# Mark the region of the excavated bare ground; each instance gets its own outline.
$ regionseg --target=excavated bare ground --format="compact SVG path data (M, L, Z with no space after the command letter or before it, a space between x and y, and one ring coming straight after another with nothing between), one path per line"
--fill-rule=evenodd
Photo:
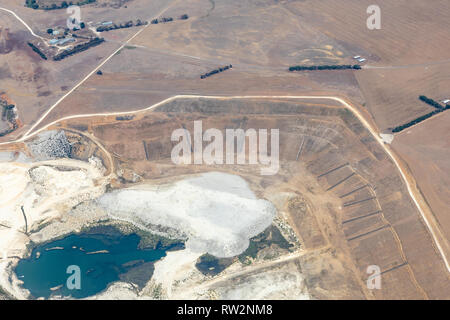
M449 298L450 284L444 264L394 165L370 134L347 110L333 106L310 106L288 102L253 100L209 101L205 99L191 100L180 99L162 106L157 111L139 115L132 120L118 121L112 118L73 119L62 125L72 129L83 125L113 155L116 168L122 175L117 187L131 185L136 174L144 181L169 181L181 175L211 171L222 171L237 174L246 179L257 195L275 203L279 213L294 229L306 254L298 259L308 290L314 298L376 298L380 299L437 298ZM226 128L280 129L280 153L281 169L276 176L260 176L258 167L247 165L224 165L220 166L190 165L177 166L171 162L170 155L175 142L170 141L171 133L177 128L186 128L192 133L194 120L203 120L203 129L216 128L224 132ZM367 290L367 268L371 265L378 265L382 273L382 290Z

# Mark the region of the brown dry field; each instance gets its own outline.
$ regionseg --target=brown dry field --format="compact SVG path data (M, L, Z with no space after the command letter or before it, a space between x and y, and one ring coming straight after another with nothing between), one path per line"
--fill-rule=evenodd
M418 185L429 204L435 216L439 222L447 238L450 239L450 217L449 213L450 203L450 178L448 174L450 170L450 141L449 137L450 129L450 113L444 113L439 116L424 122L410 130L406 130L400 134L396 135L393 146L408 164L411 171L418 182Z
M49 60L45 61L32 51L27 44L28 41L35 39L15 17L4 11L0 10L0 27L9 28L14 46L14 50L7 54L0 54L0 88L8 94L17 104L20 118L25 126L7 137L1 137L0 142L11 140L26 132L48 108L86 76L105 58L110 55L138 29L136 28L122 29L115 32L110 32L100 35L108 41L99 46L58 62ZM156 15L167 6L167 2L163 0L152 1L150 4L143 0L133 0L134 5L129 8L112 9L108 7L83 6L81 14L84 21L96 23L109 20L121 22L138 19L147 20ZM35 10L24 7L22 0L0 0L0 6L12 10L22 18L33 30L37 34L44 37L48 36L45 30L55 26L65 26L68 15L65 10Z
M428 107L417 101L417 95L424 94L440 99L448 96L450 57L446 47L449 33L445 27L450 17L449 2L444 0L435 1L432 6L422 1L379 1L382 12L382 30L371 31L366 28L366 9L370 1L343 0L309 1L229 1L225 2L200 0L178 1L152 1L151 5L144 1L134 0L127 3L127 8L112 9L94 5L82 6L82 16L85 21L101 21L150 16L167 8L163 15L176 17L184 13L190 13L190 20L150 26L130 43L138 47L132 50L124 50L105 65L106 75L102 78L94 76L55 110L51 119L80 112L126 110L151 104L165 97L180 93L229 94L326 92L343 95L367 108L381 130L401 124L428 111ZM102 34L110 43L84 53L58 64L37 60L39 70L29 73L46 75L36 86L47 86L28 94L40 95L52 93L38 104L24 99L17 104L27 105L27 112L22 114L25 129L61 94L61 88L70 88L101 60L113 48L136 32L134 28ZM24 8L21 0L14 0L0 5L13 9L41 35L50 24L64 23L66 16L65 10L41 11ZM351 57L357 54L368 58L368 68L357 73L345 72L313 72L292 75L286 72L286 66L305 63L325 64L354 62ZM198 84L199 75L221 65L233 63L234 69ZM87 55L99 52L94 59ZM15 91L19 84L9 86ZM63 76L52 75L51 70Z
M381 132L429 112L433 109L417 99L422 94L438 100L450 97L450 68L449 39L450 3L446 0L423 1L415 0L377 1L382 13L382 30L371 31L366 28L366 10L373 0L305 0L299 1L251 0L189 0L155 1L133 0L118 9L94 5L82 6L83 21L147 19L166 9L162 15L175 17L188 12L190 20L149 26L101 68L103 76L93 75L49 114L37 128L69 115L138 110L177 94L223 95L331 95L343 97L360 109ZM319 179L320 171L338 164L326 148L310 158L311 168L295 164L305 177L312 173L310 182L328 198L346 205L339 224L328 222L345 241L352 258L339 262L359 269L358 284L363 278L365 265L370 259L379 262L389 280L377 298L449 298L448 275L432 246L431 239L405 191L403 184L382 151L368 139L361 141L345 129L338 137L348 137L338 154L351 165ZM1 27L10 27L15 45L13 52L0 56L0 86L17 104L24 127L0 141L12 140L25 132L56 101L139 29L135 28L103 33L107 43L58 63L40 60L25 44L32 36L10 15L0 10ZM448 111L396 135L392 146L414 178L446 237L450 240L449 197L450 190L449 149L450 132ZM105 125L93 125L85 119L72 121L81 129L91 130L128 170L137 170L147 178L191 172L192 168L176 169L169 164L159 163L160 158L145 159L143 145L167 151L171 131L184 121L205 116L218 128L242 119L226 115L212 119L201 113L171 114L181 107L174 102L177 108L154 114L139 125L122 122ZM65 11L37 11L23 7L23 0L0 0L0 6L13 10L42 36L49 25L65 23ZM288 73L287 66L299 64L354 64L353 55L365 56L369 60L362 71L351 71ZM280 115L275 115L279 101L272 101L272 105L265 107L268 119L262 114L252 115L253 125L281 123L288 128L294 125ZM310 225L311 235L303 241L313 247L323 242L312 217L305 217L305 221L292 223L299 229ZM233 69L203 80L198 76L219 66L233 64ZM360 178L369 182L372 187L340 199L348 188L360 188ZM291 189L301 188L301 183L287 178L297 169L285 168L284 177ZM396 231L403 245L404 256L394 250L396 239L392 230ZM235 102L234 111L240 116L248 105L243 102ZM351 150L346 153L350 140L370 155ZM344 289L347 293L368 295L361 287ZM317 108L317 102L305 102L302 113ZM374 192L377 198L353 205L361 196L368 200ZM320 117L318 130L331 123ZM337 186L333 186L349 176L354 169L358 172ZM133 141L125 145L120 141L124 136ZM287 134L283 146L288 146L292 138ZM295 154L285 157L289 167ZM316 215L325 217L326 210L318 210ZM221 108L210 101L208 108ZM358 236L377 229L373 234ZM91 121L106 121L102 117ZM241 175L249 174L238 170Z
M357 79L367 103L369 110L374 117L381 131L406 123L424 114L431 112L434 108L418 100L419 95L424 95L431 97L438 102L450 96L450 61L440 65L433 65L425 67L396 68L384 69L370 69L356 75Z
M417 210L411 200L396 168L373 138L349 112L336 106L317 105L313 108L308 104L278 101L250 100L219 101L204 99L192 100L180 99L161 106L155 111L138 114L133 120L115 121L115 117L97 117L64 121L56 127L87 132L113 155L115 172L122 171L121 177L113 187L121 187L134 184L132 177L136 174L144 180L157 181L178 178L187 174L216 170L237 174L246 179L258 196L271 200L294 229L307 256L299 261L311 293L318 298L376 299L449 298L450 282L445 267ZM281 169L276 176L260 176L258 166L228 165L224 166L174 165L169 156L175 143L170 141L171 131L183 127L192 132L194 120L203 120L203 129L216 128L223 131L227 128L280 128L280 155ZM367 267L374 264L380 266L384 285L381 290L366 290ZM315 261L308 262L306 257Z

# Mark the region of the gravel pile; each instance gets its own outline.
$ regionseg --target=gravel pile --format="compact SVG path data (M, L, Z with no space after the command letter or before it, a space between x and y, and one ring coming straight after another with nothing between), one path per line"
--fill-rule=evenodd
M34 158L39 161L51 160L55 159L66 158L70 158L72 148L66 136L64 131L60 130L58 131L54 130L44 132L38 135L39 136L27 144Z

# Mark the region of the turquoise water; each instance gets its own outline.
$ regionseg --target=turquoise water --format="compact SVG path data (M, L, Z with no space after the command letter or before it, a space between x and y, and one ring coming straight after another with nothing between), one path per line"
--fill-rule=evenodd
M43 297L47 298L54 295L70 296L76 298L84 298L103 291L112 282L122 279L131 280L135 276L137 281L144 283L149 280L153 272L153 266L151 262L159 260L166 255L166 251L171 248L145 249L138 249L140 238L137 234L125 235L116 232L112 234L85 234L73 235L35 247L32 251L30 258L22 259L18 264L15 270L18 278L24 282L23 287L29 290L34 298ZM73 273L67 273L67 268L72 265L80 267L80 289L69 289L66 284L68 279ZM92 253L101 250L108 251L101 253Z

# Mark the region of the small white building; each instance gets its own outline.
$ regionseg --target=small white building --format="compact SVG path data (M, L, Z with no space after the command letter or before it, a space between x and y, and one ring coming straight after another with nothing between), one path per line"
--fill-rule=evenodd
M359 56L354 56L353 59L360 59L362 57L358 55Z
M442 101L443 104L447 104L450 103L450 99L446 99Z
M366 61L366 59L365 58L361 58L357 60L360 62L361 62L361 63Z

